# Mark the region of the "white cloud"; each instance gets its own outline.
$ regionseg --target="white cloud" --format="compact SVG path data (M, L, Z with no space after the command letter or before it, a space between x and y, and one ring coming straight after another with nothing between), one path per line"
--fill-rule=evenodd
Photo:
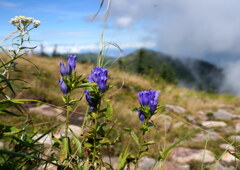
M225 79L225 81L223 81L222 88L221 90L224 92L227 92L235 94L240 96L240 83L239 79L240 75L240 60L236 62L234 62L232 63L227 66L226 67L224 71Z
M62 54L65 53L73 53L90 52L98 52L100 48L100 45L98 44L81 44L83 45L78 44L75 44L71 45L57 45L57 52ZM147 42L139 43L141 42L137 42L135 43L130 43L118 44L122 49L141 48L145 47L146 48L153 48L155 44ZM44 51L45 53L52 54L54 50L55 46L55 44L51 44L46 42L44 44L43 42ZM36 51L39 52L41 47L39 45ZM109 46L112 47L113 49L113 46Z
M110 18L117 23L119 19L125 16L131 17L131 22L127 25L143 23L147 35L148 34L155 35L154 37L155 42L160 50L166 53L179 56L200 57L210 53L228 53L240 55L239 44L240 46L240 12L239 8L240 4L240 0L203 0L199 1L187 0L131 0L133 1L125 0L119 1L112 1L112 5Z
M130 27L130 26L132 23L132 18L128 17L121 17L119 18L118 18L116 22L116 26L119 28L125 28Z
M16 7L20 4L11 2L4 1L0 1L0 6L7 7Z

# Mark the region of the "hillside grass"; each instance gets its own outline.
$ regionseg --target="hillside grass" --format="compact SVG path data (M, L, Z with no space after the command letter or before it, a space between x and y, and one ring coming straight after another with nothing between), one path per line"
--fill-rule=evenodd
M108 83L115 85L106 96L111 99L111 103L114 108L114 117L118 119L116 126L115 134L122 134L120 140L120 141L113 150L113 154L119 155L122 147L127 145L130 140L130 135L122 129L125 127L129 127L140 133L139 128L141 123L136 112L132 112L132 108L139 106L137 92L141 90L150 89L154 89L161 92L160 99L160 104L168 104L177 105L185 108L186 112L182 114L178 114L167 111L158 114L164 114L170 116L172 119L172 125L182 121L185 124L176 129L165 129L164 122L159 117L159 115L154 116L154 120L156 125L147 136L147 138L156 140L157 144L150 148L151 154L150 156L156 157L158 153L155 151L161 149L174 142L193 130L197 126L186 120L184 116L191 115L197 117L199 111L206 110L216 110L220 108L231 108L234 112L236 114L240 115L240 98L227 94L214 94L182 88L169 84L162 80L157 81L154 77L143 76L129 73L110 67L109 70L109 79ZM35 55L30 55L26 57L37 65L40 72L40 76L34 76L22 73L16 73L12 76L26 80L29 82L31 89L23 90L19 91L17 98L27 98L36 99L55 106L64 106L61 98L62 94L58 86L58 80L60 76L59 69L59 63L64 60L60 58L48 58ZM57 122L55 118L51 118L31 113L33 121L37 122L39 125L44 124L44 130L49 128ZM212 144L206 147L218 155L224 152L218 149L216 144L229 142L224 138L228 135L220 131L221 137ZM83 64L78 63L76 68L77 74L81 74L86 78L90 73L94 66L95 65ZM10 116L4 116L3 120L7 124L20 124L24 120L21 118L14 118ZM179 145L197 148L204 148L206 142L194 143L187 140ZM37 71L34 66L23 60L20 60L18 66L27 71ZM84 115L87 103L84 98L80 103L76 113ZM83 91L80 90L74 94L78 99L82 95ZM131 141L131 149L135 151L134 141ZM34 106L39 105L36 103L32 103L28 105ZM228 126L233 126L229 121ZM34 127L38 128L39 126Z

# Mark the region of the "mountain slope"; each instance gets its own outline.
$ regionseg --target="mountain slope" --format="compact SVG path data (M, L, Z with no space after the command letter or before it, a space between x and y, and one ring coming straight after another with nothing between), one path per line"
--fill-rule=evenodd
M190 88L194 88L204 90L213 90L217 91L219 87L219 83L222 81L223 77L222 70L214 65L204 61L195 59L181 59L173 58L170 56L157 52L149 50L144 49L140 49L120 59L117 63L118 67L122 70L135 73L144 74L152 76L159 76L171 83L176 83L182 86Z

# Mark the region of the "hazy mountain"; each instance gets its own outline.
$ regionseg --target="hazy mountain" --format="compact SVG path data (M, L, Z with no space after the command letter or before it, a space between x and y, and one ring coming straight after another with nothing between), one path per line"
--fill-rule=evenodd
M176 83L179 85L184 86L190 88L194 88L202 90L208 90L218 91L219 85L223 79L223 70L214 65L205 61L197 59L189 58L185 58L181 59L172 57L168 55L158 52L144 49L140 49L126 56L119 59L116 65L121 69L130 72L149 75L156 79L160 76L167 81L171 83Z

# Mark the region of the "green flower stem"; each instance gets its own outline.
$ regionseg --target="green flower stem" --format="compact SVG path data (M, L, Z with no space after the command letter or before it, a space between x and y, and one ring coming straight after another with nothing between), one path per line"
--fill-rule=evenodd
M69 121L69 108L67 104L66 120L65 132L65 136L67 139L68 135Z
M137 170L138 166L138 162L140 158L142 149L143 147L144 142L144 138L146 131L147 130L142 130L142 134L139 145L138 149L138 153L136 159L135 170ZM144 127L148 124L146 122L148 121L144 121L144 123L142 127Z
M96 160L97 151L96 147L97 133L98 123L98 119L97 119L100 109L101 103L101 99L97 108L96 117L94 115L94 133L93 146L93 150L92 163L94 167L95 158Z

